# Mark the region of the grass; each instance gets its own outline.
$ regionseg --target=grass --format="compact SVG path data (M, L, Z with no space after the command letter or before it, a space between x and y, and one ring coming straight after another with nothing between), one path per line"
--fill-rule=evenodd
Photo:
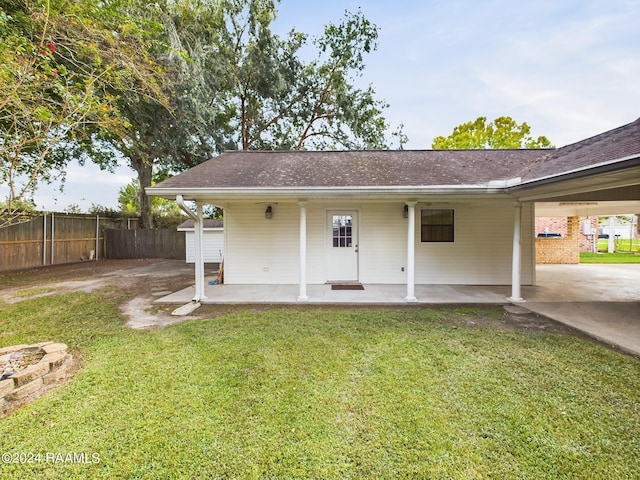
M640 252L640 239L632 239L634 240L626 239L616 239L614 242L615 250L618 250L632 252ZM607 251L608 247L608 239L598 239L598 250L603 251Z
M640 254L628 253L603 253L581 252L580 255L580 263L640 263Z
M49 340L65 342L83 359L83 368L70 383L0 421L0 452L40 452L42 461L28 464L0 463L0 476L4 479L55 479L284 478L390 478L476 479L493 478L634 478L640 469L640 362L578 337L503 329L501 308L367 310L273 309L258 311L239 309L208 320L190 321L160 330L135 331L124 327L113 295L75 293L0 305L0 346ZM86 453L87 463L46 463L45 453Z

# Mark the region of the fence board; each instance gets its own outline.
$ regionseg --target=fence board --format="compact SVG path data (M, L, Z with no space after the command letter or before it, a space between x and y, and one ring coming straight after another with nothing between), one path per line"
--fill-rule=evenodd
M128 230L108 229L105 230L106 246L106 258L112 259L145 258L185 259L185 234L172 229L155 229L151 230L143 229Z
M103 258L105 249L105 229L124 229L137 226L137 219L118 219L85 215L54 213L35 216L25 222L0 228L0 271L17 270L55 264L73 263L96 258Z

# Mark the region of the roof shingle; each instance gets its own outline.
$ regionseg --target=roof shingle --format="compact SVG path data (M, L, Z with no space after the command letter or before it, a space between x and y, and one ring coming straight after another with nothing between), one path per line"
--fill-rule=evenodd
M293 188L316 187L402 187L484 185L492 181L508 180L520 177L525 181L556 175L640 154L640 118L632 123L558 149L512 150L439 150L363 151L230 151L179 174L151 188L197 188L271 188L286 187Z

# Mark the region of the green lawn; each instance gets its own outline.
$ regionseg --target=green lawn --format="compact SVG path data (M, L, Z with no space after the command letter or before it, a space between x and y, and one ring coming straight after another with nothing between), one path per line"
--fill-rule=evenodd
M614 246L615 250L625 251L632 252L640 252L640 240L638 239L628 240L630 239L616 239L614 242ZM608 247L608 239L598 239L598 250L607 252Z
M27 300L17 304L0 304L0 346L51 340L65 342L83 359L83 367L71 383L0 420L0 452L41 454L41 461L29 464L0 463L0 479L125 479L408 478L458 479L511 478L636 479L640 468L640 362L578 337L503 328L501 307L379 310L268 309L261 311L240 308L207 320L192 321L157 330L135 331L124 327L113 295L104 294L71 294ZM88 463L46 463L46 454L86 453Z
M580 252L580 263L640 263L640 254L628 253L602 253Z

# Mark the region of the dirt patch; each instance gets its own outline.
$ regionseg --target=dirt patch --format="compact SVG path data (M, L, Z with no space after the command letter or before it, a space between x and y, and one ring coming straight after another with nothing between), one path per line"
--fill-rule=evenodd
M13 303L44 296L74 292L91 292L111 286L120 292L124 292L132 298L121 305L121 311L128 320L128 324L135 328L146 328L160 326L198 317L174 317L170 315L175 306L157 307L153 303L160 295L186 288L194 283L194 268L183 261L155 259L146 260L105 260L75 264L40 268L0 275L0 302Z

